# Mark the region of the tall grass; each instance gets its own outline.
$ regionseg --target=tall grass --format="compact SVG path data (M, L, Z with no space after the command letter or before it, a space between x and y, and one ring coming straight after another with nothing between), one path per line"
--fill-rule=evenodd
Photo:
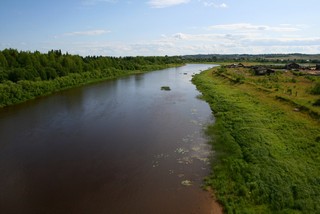
M320 213L320 127L318 122L299 112L294 112L284 104L263 94L263 92L251 91L250 87L245 87L240 84L230 84L229 80L224 79L208 70L193 77L193 82L203 94L203 98L208 102L216 118L216 123L208 127L207 132L212 138L212 145L217 154L212 163L212 173L206 180L207 185L212 186L218 199L224 207L225 213Z
M317 82L313 88L311 89L311 93L316 95L320 95L320 82Z

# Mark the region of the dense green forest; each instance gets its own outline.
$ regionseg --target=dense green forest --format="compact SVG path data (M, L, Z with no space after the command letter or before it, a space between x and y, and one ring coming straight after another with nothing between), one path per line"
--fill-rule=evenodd
M13 49L6 49L0 52L0 107L6 106L21 102L43 95L49 94L60 90L101 80L115 78L121 76L148 71L165 68L183 63L180 57L170 57L166 56L162 57L114 57L92 56L83 57L78 55L71 55L67 53L63 54L60 50L52 50L47 53L20 51Z

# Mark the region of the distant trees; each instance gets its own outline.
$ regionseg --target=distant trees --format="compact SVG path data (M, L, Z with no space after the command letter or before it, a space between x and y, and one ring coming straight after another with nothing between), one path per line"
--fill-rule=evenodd
M5 68L9 67L8 66L8 63L6 58L4 54L1 52L0 53L0 67Z
M18 51L14 49L6 49L0 52L0 81L9 80L13 82L17 82L21 80L29 80L33 81L44 80L52 80L58 77L62 77L74 73L91 72L95 70L116 69L112 72L116 72L120 70L125 70L129 71L138 70L144 71L145 70L165 66L163 65L171 64L182 63L181 57L140 57L142 56L134 57L113 57L91 56L83 57L76 55L64 54L59 50L52 50L45 54L39 53L41 52Z
M320 56L319 54L315 55L301 54L259 54L255 55L251 54L201 54L197 55L186 55L181 58L189 62L268 62L287 63L291 62L302 63L320 63Z
M71 55L67 53L62 53L61 50L52 50L47 53L41 53L38 51L33 52L25 51L18 51L14 49L5 49L0 52L0 107L9 105L33 98L42 95L48 94L66 88L72 87L96 80L113 78L129 74L151 70L162 69L167 67L171 64L183 64L181 57L159 57L144 57L140 56L136 57L114 57L92 56L82 57L78 55Z

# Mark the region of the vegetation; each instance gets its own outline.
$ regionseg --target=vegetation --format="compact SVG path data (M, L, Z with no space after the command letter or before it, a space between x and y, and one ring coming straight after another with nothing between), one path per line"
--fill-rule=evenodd
M303 72L289 71L281 69L276 69L274 74L268 75L255 75L255 72L251 69L246 68L242 67L234 68L227 68L223 66L217 68L216 74L233 82L234 83L245 83L245 86L250 86L258 90L263 91L270 95L272 97L276 97L278 100L289 103L300 111L304 111L313 117L320 119L320 108L313 105L319 98L320 90L320 77L318 76L303 75Z
M255 76L246 68L237 69L215 68L194 76L193 81L199 90L203 93L203 97L209 104L216 118L215 124L208 127L207 132L212 138L212 145L216 153L212 166L212 173L206 180L207 184L213 188L218 199L223 206L226 213L320 213L320 131L319 120L307 111L302 111L294 105L300 102L300 108L305 107L319 113L319 107L312 105L312 101L320 97L310 93L310 88L314 88L319 77L314 77L312 81L306 77L295 76L291 73L282 73L277 71L275 75L265 76ZM284 98L285 102L275 97ZM240 76L241 81L235 81Z
M260 54L256 55L246 54L227 54L223 55L219 54L210 54L188 55L184 56L181 58L190 62L209 62L207 63L216 62L253 62L258 63L256 62L263 63L285 63L285 64L290 62L303 63L309 63L313 64L320 63L320 54L301 54L296 53L292 54Z
M317 82L313 88L311 89L311 93L316 95L320 95L320 82Z
M6 106L21 102L40 96L49 94L60 90L85 84L92 82L115 78L121 76L144 72L152 70L161 69L182 64L183 63L180 57L118 57L100 57L93 56L83 57L76 55L62 54L60 50L50 51L46 54L38 52L29 52L19 51L12 49L6 49L0 52L0 107Z

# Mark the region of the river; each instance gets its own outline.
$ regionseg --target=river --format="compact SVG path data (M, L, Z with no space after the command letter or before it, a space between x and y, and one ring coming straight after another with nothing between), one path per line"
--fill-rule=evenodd
M207 69L211 65L190 64L182 67L172 68L108 81L68 90L13 106L0 109L0 213L22 213L27 214L66 213L71 214L92 213L96 214L109 213L210 213L212 201L209 193L201 189L202 180L210 171L209 159L212 154L203 131L207 124L214 122L211 111L207 103L197 98L199 93L190 81L194 73ZM171 91L160 90L162 86L169 86Z

